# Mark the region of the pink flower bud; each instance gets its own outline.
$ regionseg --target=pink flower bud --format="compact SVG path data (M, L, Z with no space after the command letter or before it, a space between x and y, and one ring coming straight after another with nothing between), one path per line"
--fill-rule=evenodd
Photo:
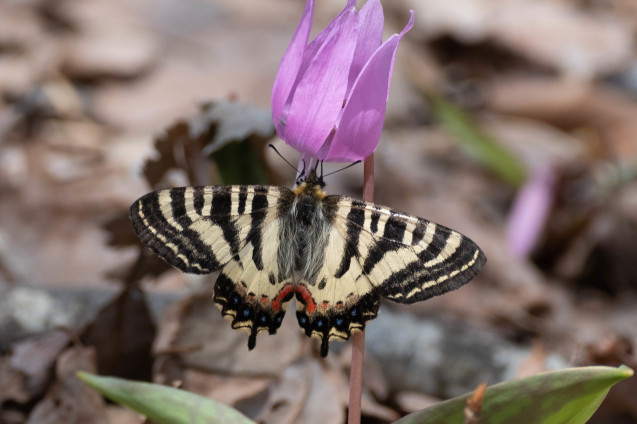
M384 120L391 76L397 48L400 40L413 25L414 13L410 11L410 20L401 33L393 35L381 45L384 19L380 0L370 0L357 12L354 0L349 0L342 12L308 44L315 0L307 0L303 15L289 46L282 59L272 92L272 116L278 135L290 145L306 156L328 161L354 161L364 159L374 151L379 141Z

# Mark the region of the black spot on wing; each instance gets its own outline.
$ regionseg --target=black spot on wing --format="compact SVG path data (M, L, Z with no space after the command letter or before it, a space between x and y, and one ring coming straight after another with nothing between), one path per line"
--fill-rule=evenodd
M193 194L194 198L194 204L195 210L198 215L202 215L203 207L205 202L204 193L205 191L203 187L195 187L194 190Z
M238 214L243 214L245 211L246 204L248 191L248 187L244 185L243 185L241 186L240 187L238 209L237 207Z
M221 228L224 239L230 246L230 251L235 259L238 259L238 254L240 246L239 232L231 215L232 199L230 190L213 192L211 212L211 218L213 222Z
M371 216L371 218L370 229L373 234L376 234L378 231L378 223L380 219L381 214L377 212L373 212Z
M212 203L211 208L210 215L214 220L220 218L225 218L229 217L231 210L231 195L230 191L223 191L213 191Z
M389 216L384 229L383 238L401 243L403 240L406 227L406 223L402 220ZM396 213L394 210L392 213Z
M182 225L190 225L193 221L188 217L185 204L185 199L186 187L182 187L180 188L176 188L170 189L171 209L174 219L178 221Z
M423 222L423 220L419 220L418 224L417 224L412 233L412 245L416 245L422 241L425 235L426 227L426 223Z
M352 201L352 204L347 216L347 220L350 221L347 227L347 238L344 251L338 268L335 274L335 278L341 278L349 269L351 263L351 259L358 256L358 252L357 248L361 231L364 225L365 217L365 204L358 201Z
M403 241L406 227L406 223L401 220L390 216L385 223L384 231L382 236L370 249L368 254L363 263L363 273L369 274L376 264L382 260L386 252L398 249L403 247L402 241Z
M318 289L321 290L325 288L327 283L327 280L324 276L318 285Z
M435 231L431 242L426 249L421 252L418 256L421 261L426 262L433 258L437 257L444 248L446 244L447 240L452 233L450 229L441 225L436 225Z
M268 188L266 187L256 186L254 189L254 194L252 204L252 215L251 227L247 236L249 241L253 247L252 259L257 269L262 271L264 266L262 256L263 243L261 227L267 214L267 208L269 204L267 196Z

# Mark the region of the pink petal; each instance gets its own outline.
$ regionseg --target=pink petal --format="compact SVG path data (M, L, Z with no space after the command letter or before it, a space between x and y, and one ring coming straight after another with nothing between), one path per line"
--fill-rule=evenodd
M285 125L285 141L300 152L314 156L333 129L343 104L347 88L348 74L356 44L358 27L358 16L354 7L344 13L342 18L327 37L308 66L306 71L293 94Z
M320 47L324 44L328 36L334 31L335 27L340 27L343 23L343 19L347 18L346 12L349 12L356 4L356 0L348 0L348 1L344 9L329 23L327 27L320 32L306 47L303 53L301 64L290 92L294 93L298 85L302 79L308 67L311 63ZM283 116L279 119L285 121L287 118L287 114L289 111L284 108Z
M274 124L278 131L282 112L287 101L301 65L305 48L308 40L312 25L314 5L315 0L307 0L305 9L291 41L280 63L278 72L272 90L272 115Z
M399 42L406 32L410 30L414 22L414 12L410 11L410 20L401 33L392 35L381 47L377 49L369 60L364 66L353 86L334 135L327 155L324 159L330 161L351 161L362 160L368 156L376 149L381 133L384 121L387 100L395 56Z
M327 27L320 32L307 46L304 52L303 59L302 72L304 72L307 66L318 50L324 43L329 34L330 34L336 25L340 25L344 15L352 8L356 6L356 0L348 0L347 4L341 12L329 23Z
M350 90L364 65L378 48L382 42L384 19L382 6L379 0L368 0L359 12L359 30L357 44L352 64L350 68L348 87Z
M516 256L522 258L529 255L540 235L552 204L554 193L555 173L552 168L548 167L534 172L518 193L511 210L507 226L507 242L509 250Z

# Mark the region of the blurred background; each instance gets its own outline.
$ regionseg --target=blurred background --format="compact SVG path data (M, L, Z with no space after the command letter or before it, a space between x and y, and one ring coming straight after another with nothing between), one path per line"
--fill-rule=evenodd
M0 7L0 423L96 422L141 423L139 416L107 403L72 378L77 369L171 384L220 400L263 422L345 422L350 344L333 342L326 362L319 358L316 344L302 335L291 312L277 336L260 336L254 352L247 351L247 335L233 331L210 300L215 277L187 276L169 268L138 245L127 218L128 205L148 191L167 186L219 183L268 183L292 186L294 171L265 146L272 141L293 164L298 155L274 137L269 111L270 93L278 65L304 8L302 0L82 0L1 0ZM447 398L471 391L482 381L491 384L552 369L592 364L637 366L637 120L637 4L632 0L385 0L385 37L403 29L413 8L417 22L399 46L382 139L376 154L376 202L447 225L474 239L486 253L489 262L475 280L456 292L407 307L385 302L377 319L368 324L363 406L365 422L384 423ZM615 387L591 423L637 423L636 384L634 377ZM327 192L361 197L362 165L328 177ZM341 10L346 0L320 0L315 13L314 34Z

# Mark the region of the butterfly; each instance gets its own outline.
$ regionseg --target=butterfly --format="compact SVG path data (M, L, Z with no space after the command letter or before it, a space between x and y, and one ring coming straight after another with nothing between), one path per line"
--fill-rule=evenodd
M234 328L249 331L248 348L253 349L259 332L277 333L289 303L295 297L297 321L307 335L321 340L321 356L327 356L330 340L347 340L353 332L362 331L367 323L377 316L381 297L407 304L427 299L458 288L471 280L486 261L485 255L473 241L452 229L390 208L340 195L325 195L323 178L314 170L298 178L295 188L258 185L222 185L165 189L146 194L132 204L130 214L134 230L142 241L168 263L186 273L205 274L220 271L215 284L213 300Z

